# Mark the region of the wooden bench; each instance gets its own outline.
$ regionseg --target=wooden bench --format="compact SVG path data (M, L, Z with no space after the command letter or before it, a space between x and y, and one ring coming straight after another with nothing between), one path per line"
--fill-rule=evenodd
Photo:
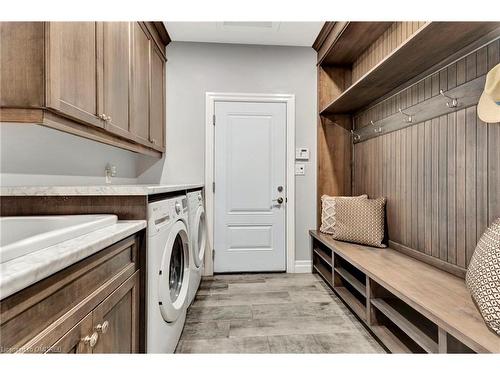
M391 352L404 353L410 352L449 353L485 352L500 353L500 337L488 329L472 300L463 279L446 272L389 248L382 249L336 241L318 231L310 231L312 238L313 262L313 272L318 273L335 292L368 327Z

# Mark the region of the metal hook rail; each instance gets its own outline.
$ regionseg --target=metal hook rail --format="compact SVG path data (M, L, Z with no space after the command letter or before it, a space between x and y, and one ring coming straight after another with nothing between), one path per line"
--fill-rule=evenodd
M398 111L403 115L407 117L405 118L404 122L408 123L412 123L413 121L413 115L408 114L401 110L403 109L399 108Z
M448 94L447 96L442 88L440 91L440 95L441 95L446 98L450 100L450 101L447 102L446 105L448 108L456 108L458 105L458 99L456 98L450 97Z

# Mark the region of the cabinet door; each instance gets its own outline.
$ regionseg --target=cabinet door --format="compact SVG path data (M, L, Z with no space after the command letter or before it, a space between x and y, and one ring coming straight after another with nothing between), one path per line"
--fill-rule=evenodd
M97 42L95 22L49 22L47 26L47 47L48 63L46 80L47 98L47 106L63 114L91 125L103 127L105 123L98 117L97 104L97 61L96 50Z
M46 353L60 353L67 354L90 353L92 352L91 337L93 333L92 324L92 313L90 313L84 318L69 331L50 348Z
M164 135L165 127L165 60L155 46L151 50L151 74L150 109L150 122L149 139L152 144L152 147L160 151L164 151L165 139Z
M129 129L129 86L130 64L130 22L104 22L99 25L102 29L102 91L103 91L101 104L103 108L99 112L107 116L106 129L114 133L128 138L130 136Z
M131 26L132 28L132 53L131 86L130 106L130 131L135 137L137 142L149 145L149 98L150 46L150 39L143 25L137 22L133 22Z
M129 278L98 306L93 310L93 328L99 335L97 343L93 349L93 353L135 353L139 351L139 270L134 275Z

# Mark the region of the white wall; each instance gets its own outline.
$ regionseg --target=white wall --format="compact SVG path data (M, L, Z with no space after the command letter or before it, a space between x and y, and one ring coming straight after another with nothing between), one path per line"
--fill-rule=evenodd
M149 158L139 160L140 182L181 183L185 182L204 183L205 117L205 92L277 93L296 94L296 147L309 147L311 152L310 159L306 164L306 176L296 176L296 260L310 260L310 247L308 230L316 227L316 65L316 54L311 47L289 47L173 42L167 48L167 149L166 156L160 161Z
M104 170L107 163L115 164L117 168L117 175L113 180L113 184L129 184L137 182L137 168L139 156L134 153L38 125L26 124L2 123L0 127L0 181L2 186L45 185L105 185Z

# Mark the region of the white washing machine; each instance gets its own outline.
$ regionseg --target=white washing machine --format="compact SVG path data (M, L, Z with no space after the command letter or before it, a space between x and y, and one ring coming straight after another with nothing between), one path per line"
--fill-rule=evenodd
M148 204L148 239L147 262L147 341L147 353L174 353L184 325L188 303L188 294L190 275L187 199L185 195Z
M204 257L207 244L207 232L203 199L201 190L199 190L187 193L188 209L188 215L190 242L191 269L188 296L188 304L192 303L199 287L204 267Z

